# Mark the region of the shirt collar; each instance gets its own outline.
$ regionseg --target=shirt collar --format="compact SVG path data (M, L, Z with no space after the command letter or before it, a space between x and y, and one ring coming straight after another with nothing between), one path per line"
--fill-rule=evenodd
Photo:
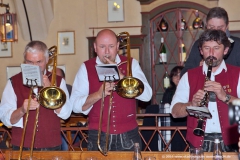
M118 54L117 53L115 60L116 64L118 64L122 61L121 60ZM100 60L98 56L97 55L96 62L98 64L103 64Z
M225 61L223 60L217 70L213 73L211 74L216 75L217 75L221 73L223 71L221 70L225 70L226 73L227 71L227 69ZM206 61L204 61L202 69L203 69L203 75L205 73L206 76L207 74L208 67L207 64L204 62Z

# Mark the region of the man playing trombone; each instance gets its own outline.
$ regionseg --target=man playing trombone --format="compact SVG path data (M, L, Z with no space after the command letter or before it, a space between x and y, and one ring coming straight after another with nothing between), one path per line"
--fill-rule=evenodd
M101 131L101 139L100 146L105 150L106 141L107 119L110 118L109 139L109 144L107 148L112 151L133 150L134 146L134 143L142 143L138 131L138 125L136 121L136 102L134 98L124 98L120 96L115 92L111 93L116 85L115 82L100 82L95 67L96 64L117 64L121 81L126 76L127 70L127 63L120 63L127 60L127 57L118 55L119 45L116 35L114 32L108 29L104 29L98 33L94 45L95 52L97 53L97 57L89 60L83 63L78 71L73 84L72 93L70 99L73 105L73 111L77 113L82 113L89 116L88 146L88 150L98 150L97 140L98 142L98 133L100 117L100 112L102 95L103 91L105 95L104 99L106 103L104 105L102 125ZM152 90L148 83L146 78L140 67L138 62L134 59L131 58L132 65L129 68L132 69L133 77L140 79L144 86L144 90L142 94L135 98L142 101L150 101L152 94ZM110 96L112 93L112 109L109 118L108 116L108 112Z
M38 100L34 95L38 95L38 92L42 89L39 87L33 88L33 95L30 95L31 87L29 86L23 85L22 76L22 71L20 73L14 76L9 79L5 88L2 95L2 100L0 106L1 120L5 126L12 127L12 141L13 150L20 150L21 138L23 134L23 127L25 123L25 118L27 115L27 109L29 104L29 109L28 122L26 126L26 130L23 143L23 150L30 150L31 144L33 140L32 138L34 126L36 125L36 132L33 150L61 150L61 133L60 118L67 119L70 115L72 110L72 106L70 105L69 96L66 86L65 80L59 76L56 76L56 81L58 86L65 92L66 96L66 101L64 105L60 108L52 110L44 107L40 104ZM39 41L32 41L25 46L24 57L24 63L26 64L35 65L39 66L43 75L43 88L48 87L51 85L50 79L54 78L51 73L46 70L46 66L49 60L49 51L47 47L43 42ZM38 124L35 123L37 109L39 109ZM29 97L32 96L32 98L29 103Z
M171 104L171 113L174 118L184 117L188 116L187 121L187 139L191 146L196 147L203 147L204 151L212 152L214 140L216 138L220 139L223 152L230 152L238 150L237 144L239 135L237 129L238 125L230 125L228 113L228 104L238 97L240 97L240 68L231 65L225 64L224 57L228 52L230 45L230 43L224 31L218 30L205 30L199 38L199 49L202 56L203 56L204 62L203 66L188 70L181 78ZM204 119L202 127L196 128L206 133L201 136L195 135L194 132L199 119L193 116L189 116L186 107L189 106L202 107L202 103L203 99L209 110L212 115L211 119ZM209 77L209 68L213 68ZM208 98L205 99L206 94ZM210 79L205 79L207 77Z

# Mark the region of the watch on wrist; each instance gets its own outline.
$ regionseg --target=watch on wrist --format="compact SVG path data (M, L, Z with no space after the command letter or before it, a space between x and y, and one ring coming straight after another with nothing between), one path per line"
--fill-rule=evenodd
M225 98L227 99L223 102L228 103L230 101L231 97L232 96L228 94L227 93Z

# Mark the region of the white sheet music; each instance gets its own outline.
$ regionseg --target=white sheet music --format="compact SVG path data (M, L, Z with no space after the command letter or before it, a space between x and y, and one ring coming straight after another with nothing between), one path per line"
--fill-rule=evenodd
M117 64L104 64L100 65L96 65L96 70L100 81L105 81L103 80L110 81L115 81L120 79L120 78L118 70ZM106 76L106 80L105 78Z
M25 64L21 64L22 74L23 79L23 83L24 85L33 86L43 86L42 77L42 75L40 67L35 65Z
M212 118L212 115L208 108L204 106L204 107L187 106L186 109L189 115L198 117L199 116L205 117L206 118L210 118L208 119Z

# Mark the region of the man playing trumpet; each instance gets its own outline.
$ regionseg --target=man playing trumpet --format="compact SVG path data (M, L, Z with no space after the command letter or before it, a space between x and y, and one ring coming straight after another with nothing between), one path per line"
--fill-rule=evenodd
M228 38L224 32L220 30L205 30L199 38L199 49L202 56L204 60L204 65L190 70L184 74L179 83L171 104L171 113L174 118L184 117L188 116L187 123L187 134L186 138L192 147L203 147L204 151L213 151L213 147L214 139L217 138L221 141L222 150L226 152L237 151L238 149L237 144L239 135L237 129L238 125L229 125L228 108L228 104L237 97L240 97L240 81L239 76L240 72L240 68L231 65L225 64L224 57L228 52L230 45ZM203 124L203 131L205 131L205 136L196 136L193 132L197 125L198 118L188 115L186 108L188 106L200 106L201 101L204 99L206 92L209 92L209 100L206 105L213 116L211 119L206 119ZM205 82L205 79L207 73L209 62L211 58L213 59L211 79Z
M98 130L100 118L100 113L102 93L105 90L105 101L103 114L101 140L101 145L105 150L106 138L107 119L110 118L110 132L108 149L117 151L128 150L133 150L134 146L134 143L142 143L138 131L138 125L136 121L136 103L135 99L130 99L121 97L115 92L113 92L111 116L108 117L109 100L111 93L114 88L115 84L114 82L105 82L105 89L103 83L99 81L95 66L97 64L112 64L114 63L119 64L128 59L124 56L118 55L119 45L116 35L114 32L108 29L104 29L98 33L94 45L95 52L97 53L97 57L84 62L81 66L75 78L70 99L73 105L73 111L77 113L82 113L89 116L88 146L88 150L98 150L97 140L98 138ZM144 90L142 94L135 98L144 101L150 101L152 94L152 90L147 81L138 63L135 59L131 59L132 63L131 67L133 76L141 80L144 85ZM122 65L118 66L120 79L123 79L127 72L127 63L123 63Z

